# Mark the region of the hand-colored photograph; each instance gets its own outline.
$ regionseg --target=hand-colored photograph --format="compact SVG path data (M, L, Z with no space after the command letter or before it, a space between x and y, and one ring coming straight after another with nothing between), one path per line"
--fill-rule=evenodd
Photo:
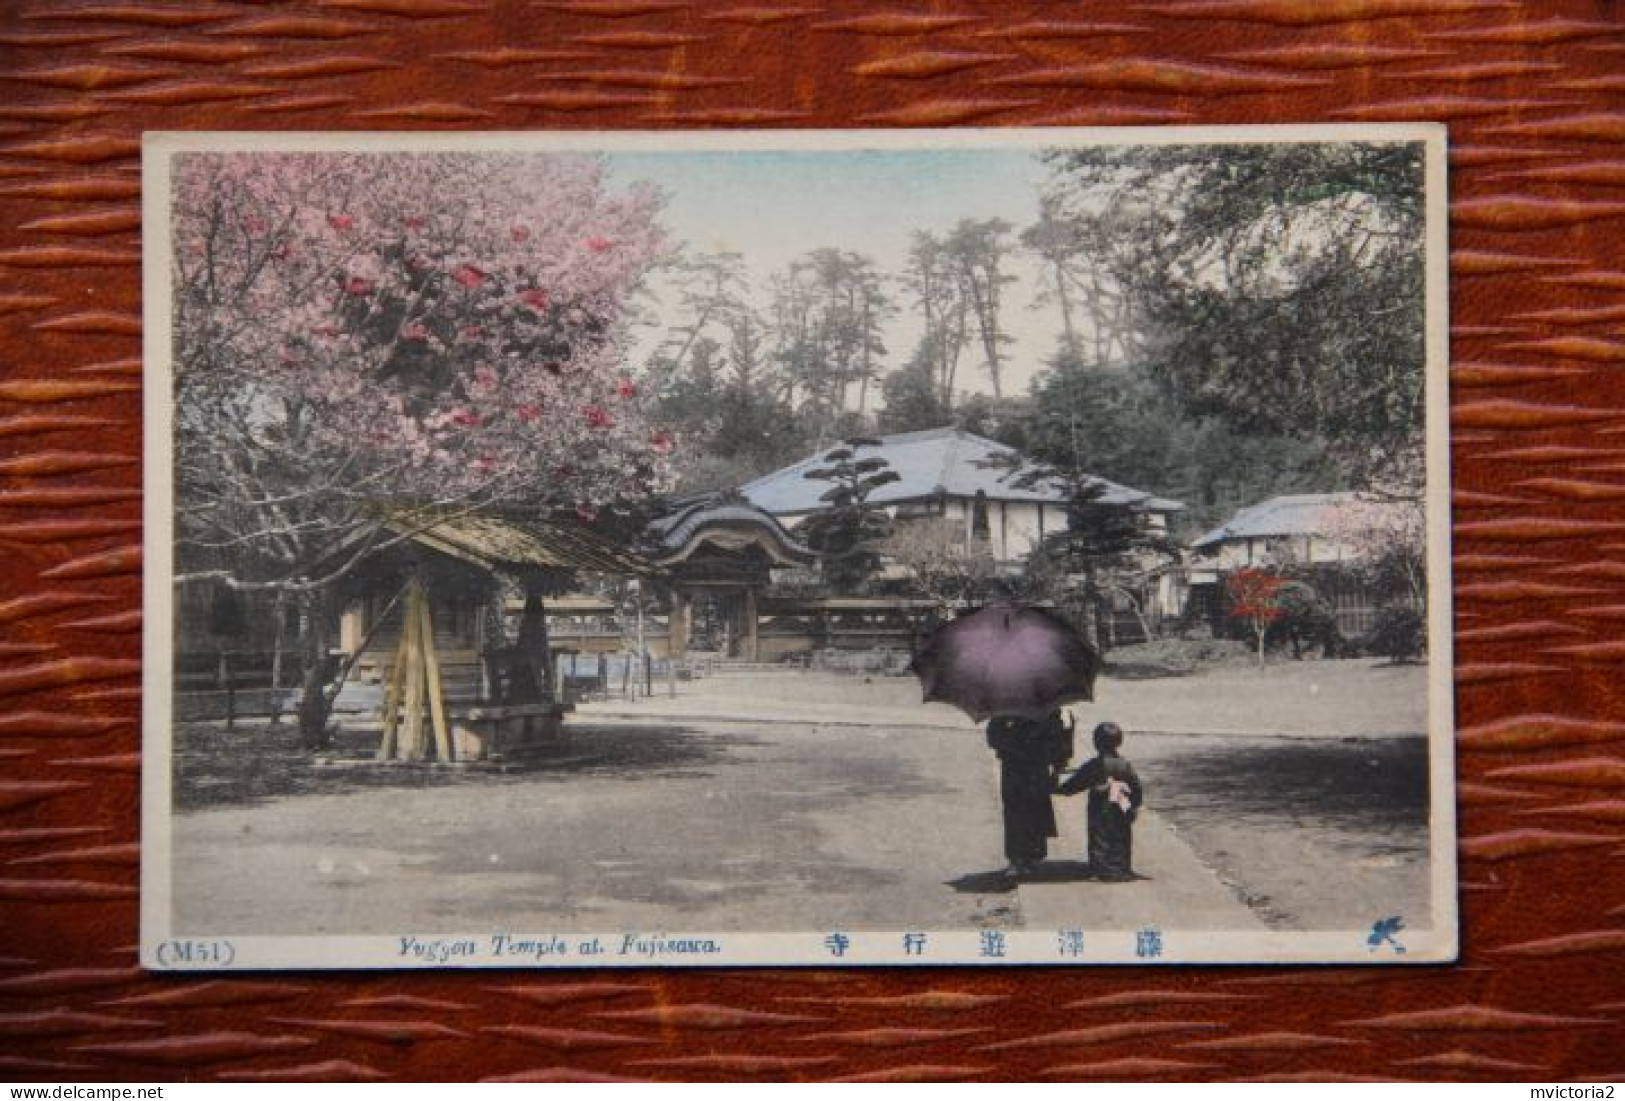
M1444 130L1429 126L673 134L152 134L145 143L147 489L142 946L146 966L174 970L313 968L1421 963L1457 956L1449 583Z

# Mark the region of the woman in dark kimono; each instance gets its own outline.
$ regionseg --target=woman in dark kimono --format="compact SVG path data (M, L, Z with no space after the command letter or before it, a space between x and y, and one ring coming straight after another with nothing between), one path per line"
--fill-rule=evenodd
M997 717L989 722L986 741L995 751L1000 762L1005 854L1010 863L1005 874L1012 876L1029 875L1047 855L1047 839L1058 835L1051 797L1058 774L1070 760L1073 750L1072 726L1062 724L1058 709L1042 720Z
M1143 800L1143 788L1131 764L1118 753L1123 741L1123 733L1115 723L1100 723L1094 731L1093 740L1098 755L1079 768L1057 791L1068 796L1087 789L1088 857L1091 877L1107 881L1126 881L1136 878L1132 868L1132 826L1135 815Z

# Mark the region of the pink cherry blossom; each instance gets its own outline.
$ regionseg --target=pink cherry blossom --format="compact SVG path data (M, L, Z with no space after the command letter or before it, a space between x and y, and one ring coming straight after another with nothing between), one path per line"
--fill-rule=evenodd
M673 449L674 443L672 435L664 430L658 430L650 436L650 444L653 450L662 454L668 453Z
M647 189L616 190L596 158L572 154L250 152L202 154L177 163L171 200L176 300L175 354L180 392L201 403L230 396L235 381L258 371L277 380L263 415L277 418L283 394L305 428L311 471L351 469L382 498L450 501L489 484L483 459L526 504L608 503L623 492L633 457L641 469L661 453L625 372L628 333L621 323L636 288L667 249L656 221L660 199ZM651 476L637 478L639 494L664 488L669 472L658 462ZM233 430L224 409L214 421L190 415L184 421ZM266 487L254 500L285 497L287 487ZM266 264L268 250L285 248L285 261ZM437 356L400 354L434 346ZM199 435L195 448L221 446ZM296 470L304 454L287 458Z

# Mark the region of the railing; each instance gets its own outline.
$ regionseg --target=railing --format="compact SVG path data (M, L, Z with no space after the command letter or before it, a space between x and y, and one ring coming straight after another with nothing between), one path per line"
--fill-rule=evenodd
M558 655L556 668L562 701L569 703L593 699L633 699L651 696L663 689L667 694L675 695L677 682L714 674L718 668L717 659L705 657L670 658L621 653L577 654L566 653Z
M290 708L297 694L300 669L299 654L288 650L221 650L177 653L174 662L174 715L181 720L224 718L230 730L238 717L274 717Z

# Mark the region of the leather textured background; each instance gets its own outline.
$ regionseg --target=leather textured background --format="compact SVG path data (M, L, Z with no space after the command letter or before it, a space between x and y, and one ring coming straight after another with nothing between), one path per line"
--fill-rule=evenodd
M1625 610L1625 8L1614 0L1182 0L1122 3L604 0L316 0L285 4L191 0L7 0L0 18L0 874L0 1074L28 1079L1139 1078L1619 1079L1625 1072L1625 716L1620 686ZM147 975L135 966L138 842L141 403L138 143L143 129L459 129L1162 124L1433 119L1451 124L1455 544L1464 961L1425 969L1166 969Z

